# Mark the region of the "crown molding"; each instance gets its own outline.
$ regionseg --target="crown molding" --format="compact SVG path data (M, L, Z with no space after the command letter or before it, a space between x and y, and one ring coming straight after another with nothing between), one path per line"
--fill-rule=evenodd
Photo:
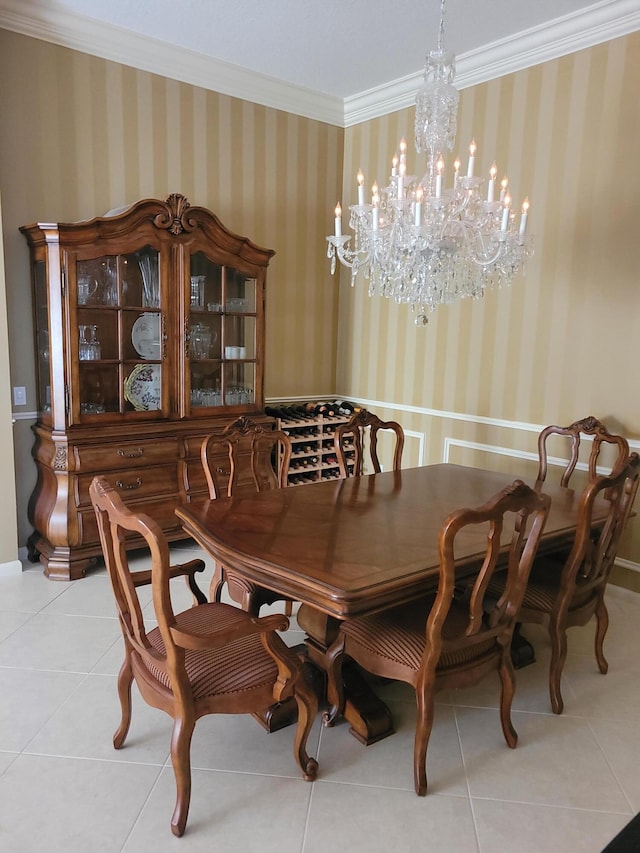
M365 92L343 99L289 84L198 53L114 26L28 0L0 0L0 27L5 29L251 102L341 127L347 127L412 106L423 79L422 70ZM587 8L457 57L456 86L462 89L604 42L640 29L640 8L637 0L601 0Z
M587 8L553 20L545 24L486 45L479 49L457 56L455 84L458 89L464 89L595 45L637 31L640 27L640 5L637 0L603 0ZM423 70L384 85L345 99L344 108L344 126L348 127L414 105L416 93L423 83Z

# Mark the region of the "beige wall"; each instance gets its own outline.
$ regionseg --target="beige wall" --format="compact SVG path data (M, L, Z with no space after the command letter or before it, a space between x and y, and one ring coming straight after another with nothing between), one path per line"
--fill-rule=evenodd
M637 371L640 366L640 155L640 32L461 92L457 145L464 164L472 135L479 146L476 161L485 177L495 158L500 178L507 170L516 202L528 195L531 201L529 224L535 240L535 254L528 264L526 278L517 280L510 289L487 293L484 299L438 308L426 329L415 328L408 308L368 298L364 280L351 289L347 272L342 275L337 391L366 400L386 403L388 412L416 433L407 446L417 464L422 439L425 463L445 459L522 473L524 458L536 452L536 431L548 423L566 424L592 413L633 440L634 449L640 450L640 400ZM343 205L355 202L355 174L361 166L370 185L376 177L381 184L389 174L391 158L402 135L413 140L413 108L346 130ZM640 524L636 521L622 554L640 564ZM409 173L422 174L426 165L410 144Z
M626 433L640 448L640 413L634 368L639 364L637 273L640 266L638 227L640 108L640 32L462 92L458 140L462 156L473 134L479 146L478 163L485 173L495 157L501 174L507 169L516 200L528 193L532 203L530 224L536 248L525 278L506 291L488 293L484 300L439 308L425 330L414 327L408 308L368 299L364 282L350 289L348 275L330 278L324 236L332 227L334 202L354 202L356 170L362 166L368 181L385 179L400 135L412 140L412 108L344 131L0 30L0 186L3 196L12 382L29 386L28 410L34 407L30 301L26 248L17 226L37 219L70 220L87 217L141 198L181 191L194 203L212 208L229 228L275 250L268 290L266 394L270 397L322 396L333 392L373 402L381 412L398 417L407 428L407 465L447 459L520 473L530 470L539 426L595 414ZM28 419L16 424L18 502L21 544L29 533L25 507L33 480ZM640 536L634 532L626 541L624 555L640 567ZM425 165L411 153L417 172Z

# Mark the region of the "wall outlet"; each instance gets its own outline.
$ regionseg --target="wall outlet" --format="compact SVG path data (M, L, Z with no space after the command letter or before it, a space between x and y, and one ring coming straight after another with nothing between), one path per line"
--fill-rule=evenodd
M26 405L26 386L13 386L13 401L15 406L22 406Z

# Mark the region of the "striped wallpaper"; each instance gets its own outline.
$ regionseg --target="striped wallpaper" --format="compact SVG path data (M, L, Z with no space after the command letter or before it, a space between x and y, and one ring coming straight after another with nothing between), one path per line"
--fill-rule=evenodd
M342 274L338 348L338 390L365 400L385 401L386 411L426 438L424 463L443 460L448 440L496 446L495 453L455 449L449 460L522 472L523 462L504 453L536 451L535 430L548 423L566 424L592 413L633 440L636 449L640 449L640 398L635 370L640 366L640 238L640 99L640 32L628 36L462 91L457 141L463 164L472 136L479 145L475 163L486 177L495 158L500 178L507 172L516 205L528 194L531 202L529 225L536 244L525 278L517 279L510 289L487 293L482 301L467 301L435 310L426 329L415 328L410 308L367 297L365 280L350 288L348 270ZM362 168L368 184L385 181L401 136L413 140L413 109L407 109L346 130L343 206L355 200L357 168ZM622 551L640 565L640 525L636 521ZM418 157L410 143L408 172L421 175L425 168L424 154ZM482 418L514 422L510 430L482 422ZM461 421L426 413L434 411L467 414Z
M3 203L12 383L28 386L28 409L35 408L26 245L17 227L31 221L87 218L141 198L183 192L193 203L212 208L229 228L275 250L268 281L266 394L276 398L339 394L376 402L383 413L398 417L412 434L407 446L409 465L438 461L448 447L452 460L522 472L538 426L593 414L640 442L640 408L633 371L639 360L638 300L640 163L636 145L640 135L640 32L462 91L458 126L459 153L463 156L473 135L478 145L477 165L484 175L495 158L501 176L507 171L516 204L527 194L531 200L530 225L536 249L525 276L509 289L435 311L426 329L415 328L409 308L367 298L365 281L350 287L348 272L330 277L324 236L332 230L334 203L352 204L356 196L355 174L361 166L368 182L385 180L400 136L409 139L409 166L419 174L425 163L412 152L412 108L343 129L188 85L156 75L0 30L0 187ZM20 544L30 532L25 509L34 478L28 421L15 425ZM625 556L640 567L640 534L633 531L625 545Z

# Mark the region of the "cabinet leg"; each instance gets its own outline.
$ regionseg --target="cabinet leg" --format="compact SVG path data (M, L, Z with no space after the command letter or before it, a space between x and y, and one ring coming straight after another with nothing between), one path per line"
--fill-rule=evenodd
M32 532L27 541L27 554L28 558L31 563L37 563L40 558L40 553L38 547L39 535L36 530Z

